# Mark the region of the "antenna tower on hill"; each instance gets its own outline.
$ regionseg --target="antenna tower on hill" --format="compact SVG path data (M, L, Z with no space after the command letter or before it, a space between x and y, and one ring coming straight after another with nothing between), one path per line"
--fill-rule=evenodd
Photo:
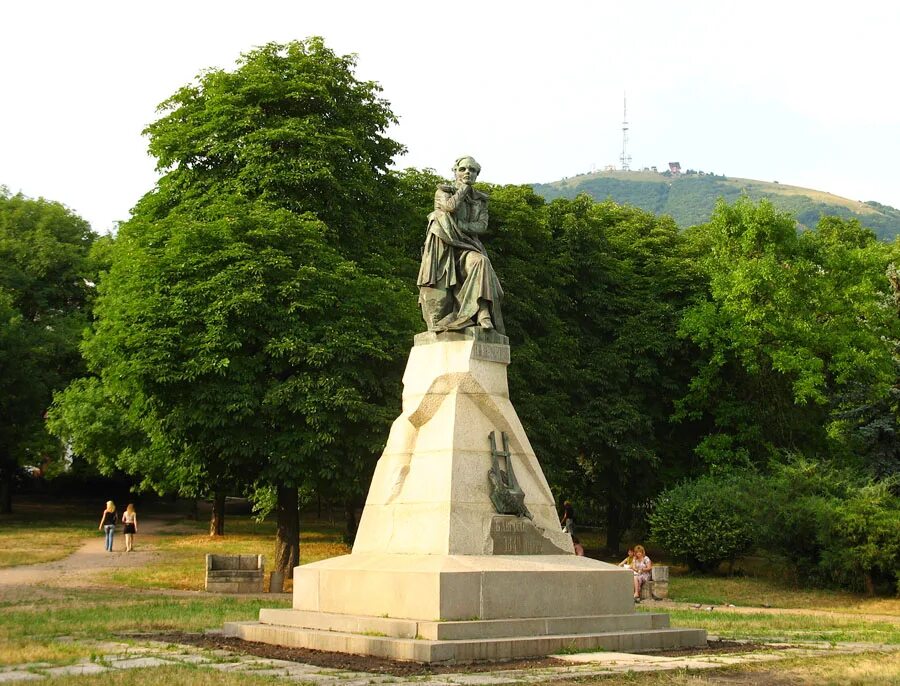
M620 169L623 171L630 171L631 156L627 154L628 131L629 129L627 119L627 99L623 93L623 111L622 134L622 152L620 156Z

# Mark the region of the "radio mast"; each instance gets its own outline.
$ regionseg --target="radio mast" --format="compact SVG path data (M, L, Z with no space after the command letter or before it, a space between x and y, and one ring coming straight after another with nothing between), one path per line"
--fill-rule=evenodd
M622 152L620 156L620 169L623 171L630 171L631 156L627 154L628 131L629 129L627 119L627 101L626 94L623 93L623 111L622 134Z

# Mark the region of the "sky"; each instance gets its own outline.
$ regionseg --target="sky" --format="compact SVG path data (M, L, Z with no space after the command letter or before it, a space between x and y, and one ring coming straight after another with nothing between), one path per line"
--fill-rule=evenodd
M679 161L683 168L807 187L862 201L873 200L900 208L900 187L895 170L900 159L899 5L881 0L772 2L671 1L486 0L476 3L325 0L314 1L100 0L10 0L0 10L0 183L12 192L59 201L90 222L96 232L109 232L156 183L157 173L141 131L158 117L156 106L206 68L232 69L239 55L261 45L320 35L337 54L357 53L357 78L378 81L400 122L388 132L408 149L395 166L429 168L448 174L454 158L474 155L483 166L481 180L502 184L540 183L620 164L625 98L632 170Z

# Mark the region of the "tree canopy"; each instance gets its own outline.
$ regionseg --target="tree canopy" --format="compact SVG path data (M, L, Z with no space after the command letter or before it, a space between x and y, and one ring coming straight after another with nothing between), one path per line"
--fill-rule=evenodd
M59 203L12 194L0 186L0 511L9 512L12 481L21 465L40 467L62 456L61 447L45 430L43 418L54 390L61 388L83 369L78 347L82 329L87 324L97 267L89 253L97 237L86 222Z
M90 451L82 425L64 419L83 414L84 402L101 394L144 438L136 444L123 442L103 459L145 478L145 486L169 489L172 479L191 492L276 484L284 498L296 498L297 487L309 484L358 499L360 474L375 461L386 428L399 406L398 366L417 324L412 286L392 276L404 268L383 255L395 182L385 169L401 146L383 134L394 118L375 84L355 79L353 56L338 57L316 38L284 45L269 44L242 56L235 71L208 70L161 105L162 118L145 130L163 176L121 228L112 255L112 266L101 285L94 329L83 350L98 381L74 388L59 399L60 431ZM296 562L296 543L287 540L287 559L275 561L288 572Z

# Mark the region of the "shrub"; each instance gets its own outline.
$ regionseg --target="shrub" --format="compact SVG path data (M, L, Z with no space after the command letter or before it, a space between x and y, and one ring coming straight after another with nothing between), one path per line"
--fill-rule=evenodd
M707 476L681 484L665 491L657 498L649 518L651 540L663 546L674 558L687 564L692 571L707 571L717 568L724 560L733 561L736 557L749 551L754 543L754 522L752 502L757 492L757 478L749 473L725 476Z
M821 571L839 585L857 590L864 590L873 595L879 587L889 586L900 594L900 499L891 494L891 482L885 481L862 487L846 500L835 502L831 525L822 531L823 554L819 564Z

